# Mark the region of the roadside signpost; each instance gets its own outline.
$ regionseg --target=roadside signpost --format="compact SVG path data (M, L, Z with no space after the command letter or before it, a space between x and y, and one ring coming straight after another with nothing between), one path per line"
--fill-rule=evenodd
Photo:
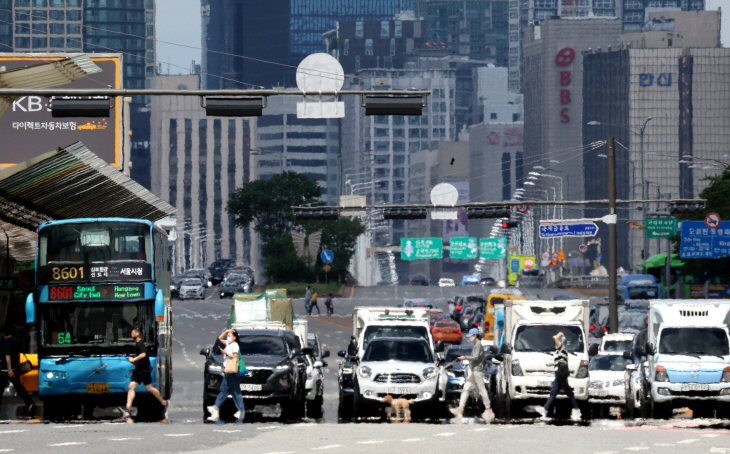
M706 218L705 222L701 221L682 221L681 230L680 258L717 258L730 256L730 222L724 222L720 221L715 227L709 227ZM711 219L710 224L714 225Z
M678 221L676 218L658 217L650 217L646 219L646 237L652 239L667 239L675 234L678 228Z
M450 239L449 254L450 258L459 259L476 259L478 250L477 245L477 239L472 237L454 237Z
M507 241L506 237L498 237L494 238L481 238L479 241L479 254L481 258L488 259L504 259L507 255L507 249L506 247Z
M596 235L598 231L598 226L592 222L586 222L588 223L574 224L554 224L540 225L539 228L540 238L572 237L592 237Z
M439 259L443 258L443 251L442 238L401 238L401 260Z

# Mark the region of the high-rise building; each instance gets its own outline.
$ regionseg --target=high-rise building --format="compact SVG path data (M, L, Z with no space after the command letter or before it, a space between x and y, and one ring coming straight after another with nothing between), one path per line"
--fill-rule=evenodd
M152 87L152 80L155 75L155 0L18 0L0 0L0 37L0 48L6 47L2 51L29 53L63 52L112 53L118 52L123 54L124 88L139 89ZM148 189L151 189L150 170L150 99L143 96L135 96L131 105L132 153L131 177Z
M201 7L203 30L202 72L225 77L229 80L208 76L204 78L203 88L212 89L227 87L242 87L235 80L266 87L295 85L295 68L307 55L327 51L323 34L337 28L337 21L388 21L401 11L413 9L413 0L276 0L265 2L254 0L202 0Z
M417 16L426 21L426 41L434 45L448 47L453 54L467 57L472 60L489 62L501 66L507 66L508 58L508 29L509 1L503 0L416 0L415 11Z
M192 267L206 267L217 259L228 258L240 263L248 263L250 259L250 230L234 227L233 218L226 211L230 193L250 179L249 158L252 133L255 134L256 119L225 117L208 117L196 97L170 97L153 98L153 121L155 133L152 138L154 154L152 159L153 193L178 209L175 216L177 239L174 243L174 271L179 272ZM157 89L174 90L198 89L199 75L156 76Z
M504 67L496 67L490 64L486 67L479 67L474 70L475 95L473 99L474 105L473 110L475 123L511 123L522 122L524 113L523 96L508 90L508 69Z

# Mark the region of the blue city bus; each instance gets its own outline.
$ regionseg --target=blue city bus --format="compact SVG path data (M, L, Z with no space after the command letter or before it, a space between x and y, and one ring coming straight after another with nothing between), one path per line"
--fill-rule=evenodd
M119 218L84 218L45 222L38 228L35 266L36 276L36 291L28 296L26 303L26 323L33 324L37 339L39 365L38 382L39 395L44 404L44 416L50 418L80 415L87 419L91 418L94 408L124 405L133 368L128 359L135 353L135 344L130 335L133 326L140 323L143 327L142 337L151 357L153 384L167 400L172 394L172 327L170 285L170 262L167 233L147 220ZM162 406L140 384L135 404L141 417L159 415Z

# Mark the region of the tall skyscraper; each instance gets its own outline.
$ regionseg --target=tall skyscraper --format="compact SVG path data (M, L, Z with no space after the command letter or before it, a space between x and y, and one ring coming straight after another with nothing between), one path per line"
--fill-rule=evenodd
M155 1L149 0L0 0L0 51L7 52L38 53L54 52L123 53L124 88L137 89L150 88L155 74ZM132 178L147 188L151 189L150 170L150 100L141 95L133 98L131 115L132 143Z
M234 81L240 81L264 87L281 86L292 87L295 83L295 69L302 59L313 53L326 52L324 33L337 28L337 21L381 21L390 20L402 10L413 10L413 0L275 0L264 2L253 0L202 0L201 8L203 31L202 44L203 72L223 76L230 80L209 76L203 79L203 88L210 89L247 86Z

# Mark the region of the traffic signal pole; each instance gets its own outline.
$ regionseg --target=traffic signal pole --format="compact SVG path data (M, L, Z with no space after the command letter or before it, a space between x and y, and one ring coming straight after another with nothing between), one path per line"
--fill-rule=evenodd
M617 245L616 202L616 175L615 146L613 138L607 138L608 197L608 209L609 213L608 226L608 238L609 242L608 246L609 258L608 272L609 278L609 328L611 333L616 333L618 329L617 285Z

